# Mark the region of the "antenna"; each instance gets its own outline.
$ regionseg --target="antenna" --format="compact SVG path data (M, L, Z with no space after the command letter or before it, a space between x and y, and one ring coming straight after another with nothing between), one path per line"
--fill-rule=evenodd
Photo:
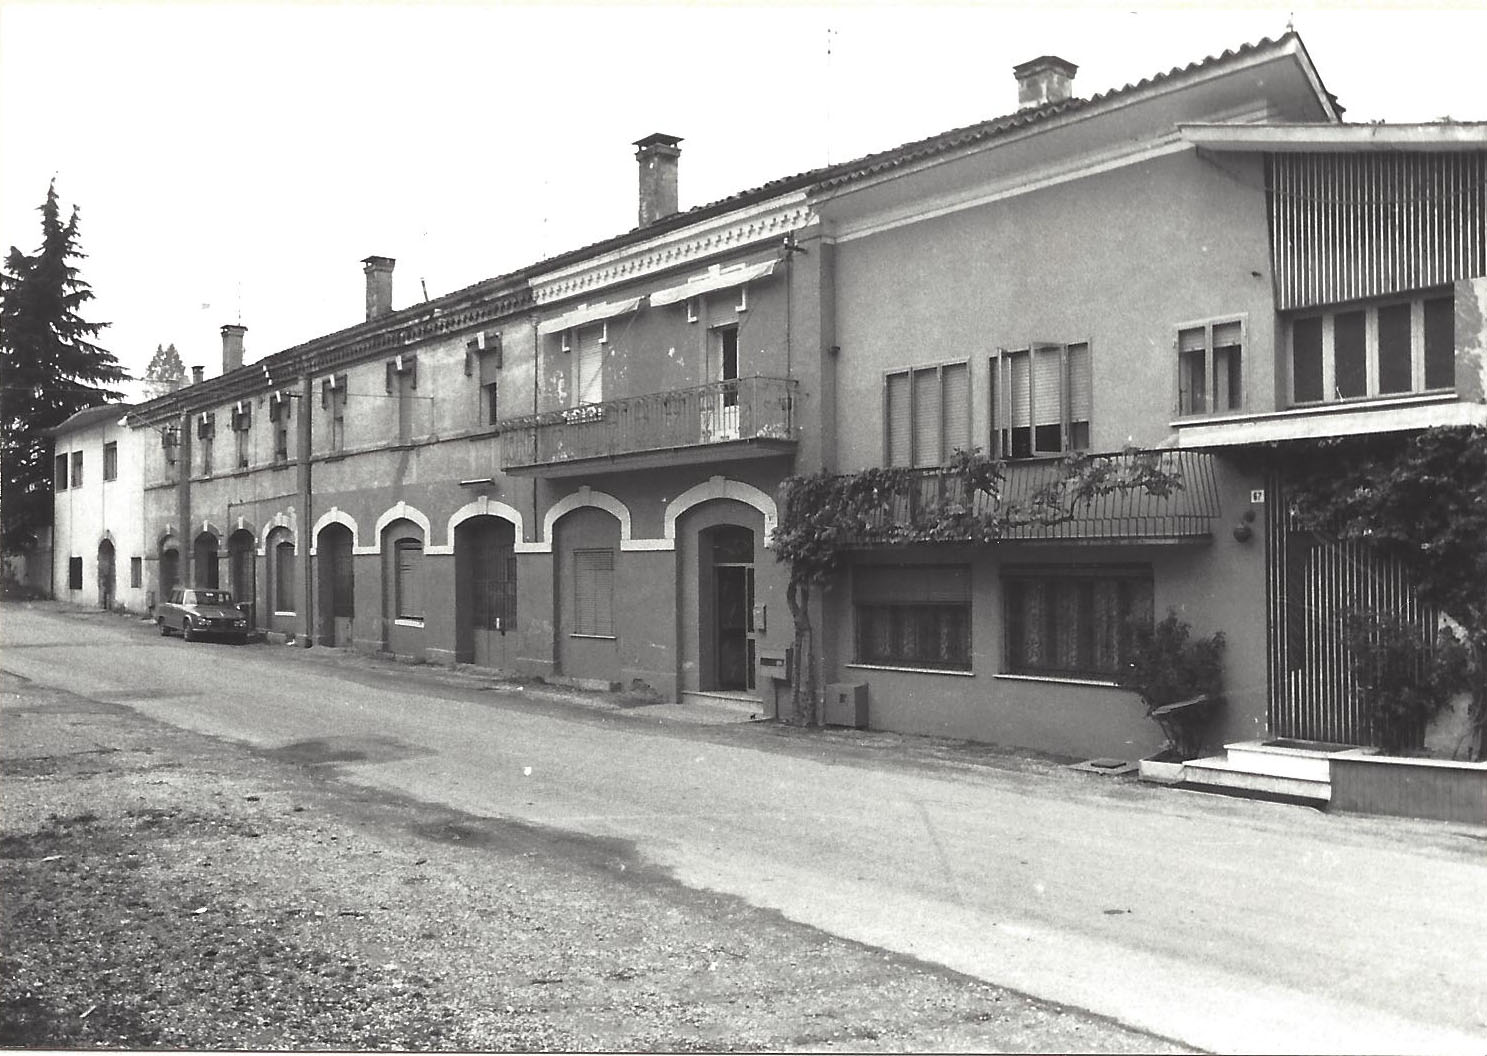
M236 284L236 296L237 304L236 313L237 317L236 321L240 326L242 318L242 309L241 282L239 279Z
M427 302L429 298L425 279L421 276L420 278L420 282L423 294L424 301Z
M834 82L832 69L834 28L828 25L826 29L825 45L826 71L826 83L823 95L825 102L825 126L823 138L825 146L825 163L830 166L832 159L832 143L831 139L832 121L832 103Z

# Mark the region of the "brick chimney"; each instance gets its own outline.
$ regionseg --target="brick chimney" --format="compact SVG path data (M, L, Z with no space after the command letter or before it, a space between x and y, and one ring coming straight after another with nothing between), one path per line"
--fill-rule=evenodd
M635 156L639 164L639 198L638 221L642 228L678 211L678 166L680 138L660 133L654 133L634 143L638 149Z
M1018 84L1018 100L1020 109L1043 106L1068 100L1072 97L1072 82L1079 67L1056 56L1042 56L1015 66L1013 71Z
M243 340L247 327L236 324L226 324L221 327L222 347L222 371L224 375L243 366L244 348Z
M204 379L204 366L200 365L193 365L191 369L192 373L192 383L197 384L202 383Z
M392 312L392 275L396 259L379 256L370 256L362 261L366 278L366 318L370 320Z

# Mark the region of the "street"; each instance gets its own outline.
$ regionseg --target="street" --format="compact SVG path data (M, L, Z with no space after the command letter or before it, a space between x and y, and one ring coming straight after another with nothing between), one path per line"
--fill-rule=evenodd
M0 668L42 686L126 707L161 722L279 757L336 762L339 779L478 818L494 818L624 844L643 863L694 889L728 896L837 937L935 965L1192 1047L1239 1052L1482 1052L1487 1039L1487 829L1318 813L1301 807L1202 796L1068 771L1046 762L871 733L796 731L671 705L621 707L613 699L487 685L477 678L312 650L159 639L150 625L110 617L78 618L44 605L0 608Z

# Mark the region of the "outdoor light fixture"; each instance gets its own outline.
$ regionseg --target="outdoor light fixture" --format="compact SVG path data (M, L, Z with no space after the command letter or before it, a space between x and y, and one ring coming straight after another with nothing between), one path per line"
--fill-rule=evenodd
M468 487L488 485L494 485L496 480L492 477L480 478L459 481L460 486L464 487Z

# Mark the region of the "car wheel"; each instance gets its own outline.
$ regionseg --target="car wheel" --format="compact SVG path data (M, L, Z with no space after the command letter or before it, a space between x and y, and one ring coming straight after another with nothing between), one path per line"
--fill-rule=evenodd
M184 640L189 641L195 640L191 625L191 620L188 618L183 620L182 625L182 636Z
M169 636L170 631L168 626L163 619L156 619L159 626L159 632L161 636Z

